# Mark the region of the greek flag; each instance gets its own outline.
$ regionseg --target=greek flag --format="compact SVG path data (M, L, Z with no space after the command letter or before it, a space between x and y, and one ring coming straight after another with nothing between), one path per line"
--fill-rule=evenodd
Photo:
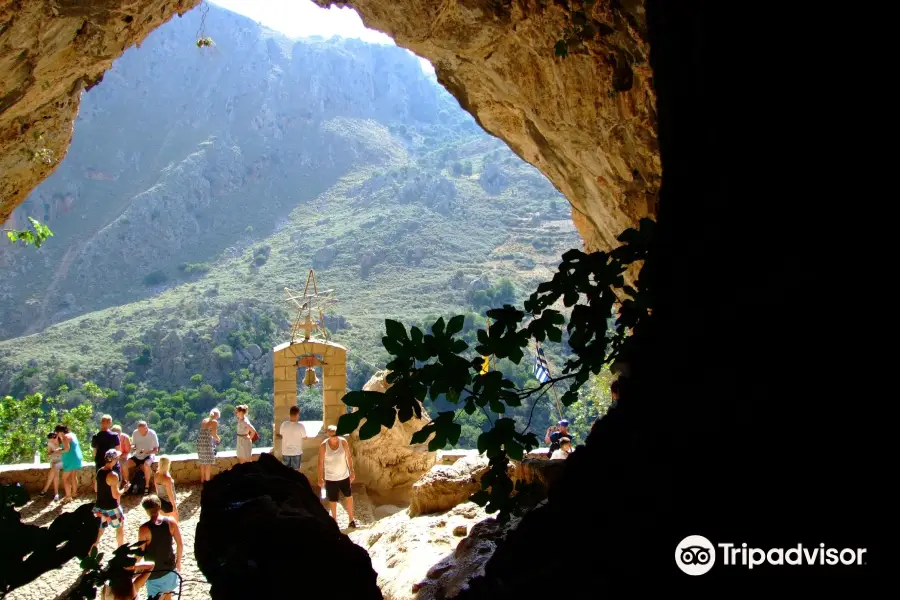
M545 383L551 379L548 367L542 348L538 347L537 350L537 354L535 358L534 371L535 378L541 383Z

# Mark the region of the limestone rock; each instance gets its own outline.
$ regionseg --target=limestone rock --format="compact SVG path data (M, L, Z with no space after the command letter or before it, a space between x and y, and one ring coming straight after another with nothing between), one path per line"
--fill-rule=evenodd
M379 520L385 518L402 511L403 509L397 506L389 504L377 506L373 510L373 514L374 518Z
M341 533L304 476L284 466L270 454L262 454L257 461L235 466L215 477L203 487L201 499L201 516L196 529L195 554L199 568L211 584L210 595L213 599L290 597L296 594L296 580L284 574L296 572L297 565L303 565L304 571L316 574L304 580L304 593L312 597L325 597L333 594L335 582L340 580L341 592L351 598L379 600L383 597L376 584L376 573L366 552Z
M449 465L436 465L413 486L409 509L409 515L414 516L444 511L466 502L471 495L481 489L480 482L481 477L488 469L488 459L474 452Z
M369 552L373 567L378 574L378 584L386 600L398 600L452 598L475 576L481 574L483 565L492 554L504 532L517 523L515 517L506 527L502 526L474 503L464 503L440 514L411 517L405 510L381 520L368 529L350 532L350 538ZM462 541L454 532L460 528L472 530Z
M55 170L65 156L70 142L82 91L96 85L115 60L129 47L144 40L149 33L176 14L182 14L201 0L148 0L141 2L118 0L99 2L45 2L41 0L24 0L0 4L0 147L0 224L7 219L15 206L22 202L33 188Z
M354 7L368 27L387 32L398 44L433 62L439 80L487 131L505 140L517 154L540 169L572 203L574 220L589 250L617 246L616 236L642 216L655 216L661 169L656 132L656 111L643 2L598 2L587 16L596 34L580 47L571 47L565 60L555 56L554 48L567 26L566 13L557 2L476 0L447 0L443 2L422 2L418 0L314 0L321 6L333 5Z
M427 424L430 419L423 409L421 420L415 417L404 423L395 422L391 429L382 426L379 434L367 440L359 440L358 430L348 437L352 449L356 478L355 483L365 485L370 495L380 501L389 502L405 502L413 486L436 462L436 453L427 451L426 445L411 446L410 441L413 434ZM390 386L386 381L388 371L378 371L362 388L367 391L385 391Z

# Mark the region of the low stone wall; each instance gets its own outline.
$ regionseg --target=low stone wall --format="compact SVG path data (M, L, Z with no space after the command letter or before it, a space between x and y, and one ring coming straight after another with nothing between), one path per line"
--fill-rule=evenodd
M39 493L46 481L48 471L50 467L48 463L36 464L0 465L0 483L5 484L19 483L30 493ZM176 483L200 483L200 467L197 454L181 454L179 455L167 455L171 460L171 472ZM94 467L93 463L84 462L81 470L77 472L78 493L92 493L93 487ZM222 451L217 453L216 465L212 467L211 472L213 476L232 467L237 464L236 451ZM271 448L253 448L253 454L254 458L263 453L271 452ZM60 481L60 492L62 496L62 486Z

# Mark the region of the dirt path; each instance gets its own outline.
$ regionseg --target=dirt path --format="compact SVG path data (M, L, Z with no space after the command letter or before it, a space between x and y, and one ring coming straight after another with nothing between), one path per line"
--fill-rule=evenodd
M209 586L197 567L194 555L194 538L196 526L199 520L201 491L199 485L181 486L177 493L184 546L182 572L183 582L181 600L204 600L209 598ZM77 560L72 560L59 570L49 572L27 585L13 591L6 598L10 600L50 600L60 598L62 592L76 581L80 573ZM52 502L46 497L36 497L20 510L23 522L46 526L63 511L71 512L79 505L93 500L92 495L83 495L81 499L64 505ZM141 497L127 496L122 503L126 518L125 533L126 544L137 541L139 526L148 519L140 505ZM361 528L371 525L374 521L372 506L364 490L354 490L355 517ZM110 554L115 550L115 533L111 529L105 533L100 545L100 551ZM338 524L346 534L347 516L339 504L338 511ZM145 590L140 590L139 599L147 598Z

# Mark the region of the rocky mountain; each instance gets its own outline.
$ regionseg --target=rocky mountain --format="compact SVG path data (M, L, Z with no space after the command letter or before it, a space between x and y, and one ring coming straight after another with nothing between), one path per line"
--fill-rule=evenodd
M56 171L13 214L11 223L23 223L29 215L47 223L56 235L39 250L0 244L0 392L8 391L13 377L25 367L68 370L116 387L136 361L158 385L179 386L197 372L214 381L243 366L261 375L267 371L265 344L288 329L283 287L302 287L310 267L340 300L328 324L335 336L371 367L378 363L383 319L390 316L417 319L480 309L472 293L484 294L506 277L520 294L550 275L562 250L579 244L565 201L539 172L516 157L503 143L485 133L407 50L352 40L289 39L213 5L203 25L215 46L200 49L195 44L201 16L196 10L155 30L140 47L129 49L82 99L70 152Z

